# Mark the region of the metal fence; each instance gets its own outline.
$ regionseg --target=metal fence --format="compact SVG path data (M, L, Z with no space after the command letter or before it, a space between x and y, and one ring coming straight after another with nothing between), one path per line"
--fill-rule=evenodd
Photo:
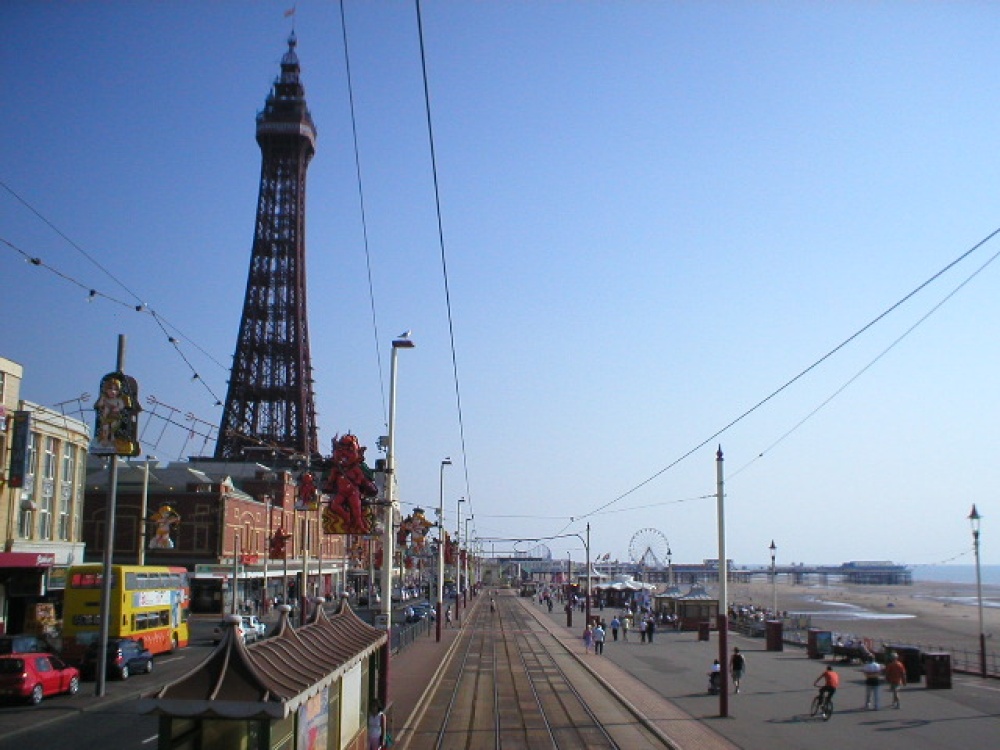
M958 648L938 644L908 643L904 644L916 648L923 654L930 653L938 653L949 654L952 671L979 675L981 671L980 653L978 649ZM786 644L805 648L808 643L808 631L811 627L811 619L802 616L783 619L782 641ZM765 633L763 622L737 619L732 621L730 629L750 637L764 637ZM986 651L986 675L990 677L1000 677L1000 655L994 651ZM872 642L871 649L874 654L880 651L880 644Z
M410 645L419 638L423 636L429 635L435 624L429 617L412 623L400 622L392 627L391 642L391 652L397 654L403 649Z

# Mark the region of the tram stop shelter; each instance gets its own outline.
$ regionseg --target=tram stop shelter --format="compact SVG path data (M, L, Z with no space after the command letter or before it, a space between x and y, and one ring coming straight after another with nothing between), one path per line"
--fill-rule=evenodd
M238 630L240 616L230 615L225 618L226 628L219 646L196 669L140 699L139 712L159 715L158 750L310 750L317 749L360 750L367 747L367 720L370 704L378 694L379 671L387 656L387 633L365 623L354 614L344 599L335 614L325 615L321 600L308 624L296 629L290 623L288 605L279 606L280 618L272 636L247 646Z

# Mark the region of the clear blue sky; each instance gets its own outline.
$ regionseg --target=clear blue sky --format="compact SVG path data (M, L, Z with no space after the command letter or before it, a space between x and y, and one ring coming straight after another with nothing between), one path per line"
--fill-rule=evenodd
M403 508L437 508L441 458L455 461L443 476L449 527L460 495L470 497L477 535L542 537L591 529L593 554L627 559L636 532L655 528L668 538L675 562L717 557L715 449L725 450L728 553L738 565L768 562L772 538L781 563L889 559L904 563L973 562L967 514L975 501L984 517L984 562L1000 563L998 264L990 265L882 357L878 357L1000 249L994 239L797 381L716 437L717 433L1000 227L1000 7L986 3L880 2L425 2L423 20L465 441L461 443L433 191L414 3L347 1L346 13L379 345L372 322L338 4L330 2L269 2L6 2L1 5L4 116L0 120L0 354L25 365L24 398L49 405L96 390L101 375L114 368L118 333L127 335L127 367L146 395L217 425L246 285L260 164L253 131L294 22L306 94L320 136L308 180L307 235L311 339L322 447L338 433L354 431L374 459L376 438L385 431L390 339L409 328L418 347L400 355L396 455ZM147 449L164 460L202 451L180 429L149 423ZM554 555L582 558L581 543L573 536L547 543ZM131 293L169 322L176 348ZM126 302L86 301L91 288ZM10 244L47 265L30 266Z

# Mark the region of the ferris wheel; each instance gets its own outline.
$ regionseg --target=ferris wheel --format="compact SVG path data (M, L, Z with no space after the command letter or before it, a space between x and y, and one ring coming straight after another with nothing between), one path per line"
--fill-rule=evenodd
M667 559L670 553L669 543L667 537L657 529L645 528L635 533L631 539L629 546L630 557L633 562L648 567L664 567L669 563Z

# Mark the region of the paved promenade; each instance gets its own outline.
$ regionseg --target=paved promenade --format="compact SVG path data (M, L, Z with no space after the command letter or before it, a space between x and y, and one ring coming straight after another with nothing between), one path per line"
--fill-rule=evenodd
M864 688L859 666L834 665L841 675L841 687L835 699L836 712L828 723L807 716L809 704L815 692L812 683L827 663L809 659L802 649L787 646L783 652L766 652L763 641L730 634L728 647L738 646L747 657L747 671L740 694L729 695L729 716L721 719L719 697L707 695L707 673L713 659L718 657L718 641L699 642L695 633L657 632L653 644L642 644L634 632L628 642L608 640L603 657L585 653L580 636L584 620L582 613L574 613L572 629L566 627L565 612L550 613L528 598L519 601L539 618L557 639L569 645L597 678L607 682L681 750L827 750L834 747L877 747L881 750L928 750L955 746L958 742L974 747L995 747L1000 733L1000 682L964 675L954 675L952 689L930 690L921 684L905 687L900 711L889 708L888 691L883 687L881 711L863 711ZM441 644L435 642L433 631L394 657L390 669L390 690L396 736L405 737L407 721L455 640L457 629L445 629ZM610 620L612 610L597 613Z

